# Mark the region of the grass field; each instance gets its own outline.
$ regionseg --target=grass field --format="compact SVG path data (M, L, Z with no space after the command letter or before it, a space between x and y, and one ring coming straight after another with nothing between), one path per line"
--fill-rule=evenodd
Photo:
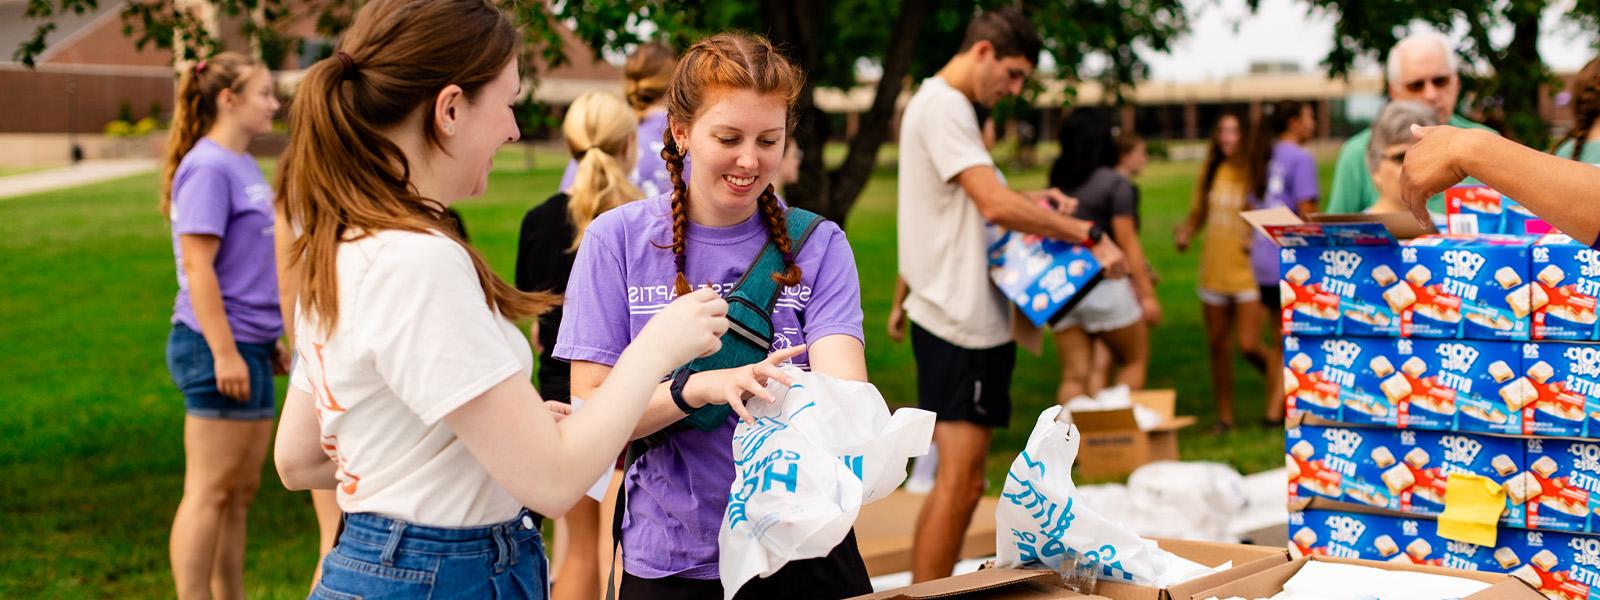
M169 237L155 206L157 183L154 174L0 202L0 278L6 288L0 302L0 368L5 410L0 412L0 429L7 433L0 460L0 597L170 597L166 536L182 486L181 403L164 367L163 348L175 285ZM1201 415L1201 423L1180 436L1185 459L1223 461L1249 473L1281 465L1281 432L1249 426L1221 436L1211 435L1207 356L1194 289L1196 254L1177 254L1167 234L1184 212L1197 165L1190 163L1156 163L1142 179L1147 249L1163 278L1160 290L1167 321L1154 332L1150 386L1177 388L1180 413ZM909 346L889 343L882 334L895 274L895 179L889 167L877 172L847 224L861 274L871 377L892 403L913 404L915 371ZM307 496L282 490L269 466L251 519L246 591L254 598L304 597L316 550L314 521ZM502 274L511 275L520 216L555 190L561 165L547 153L535 156L535 169L523 170L522 150L507 150L497 165L486 197L460 205L474 242ZM988 466L996 482L1025 440L1034 415L1052 402L1058 369L1052 350L1041 357L1022 354L1015 379L1016 416L1010 429L998 433ZM1261 411L1262 379L1239 360L1239 422L1252 424ZM1038 169L1008 174L1015 186L1039 187L1045 177Z

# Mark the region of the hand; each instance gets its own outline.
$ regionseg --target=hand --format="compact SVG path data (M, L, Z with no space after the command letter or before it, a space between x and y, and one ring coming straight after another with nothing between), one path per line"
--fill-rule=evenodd
M1402 200L1422 225L1432 227L1432 220L1427 211L1427 202L1433 196L1458 183L1468 175L1461 165L1462 158L1468 155L1476 137L1480 132L1448 126L1423 127L1413 124L1411 131L1418 141L1406 154L1401 173Z
M236 349L214 353L214 370L216 383L218 391L225 396L239 402L247 402L250 398L250 377L248 365Z
M291 356L291 350L286 340L281 339L276 343L275 351L272 357L272 367L274 376L288 375L292 364Z
M539 338L540 329L539 320L535 319L530 323L528 335L531 347L535 355L542 355L545 351Z
M1101 265L1106 279L1120 279L1129 275L1129 267L1126 257L1119 247L1107 236L1091 248L1091 253Z
M1161 306L1158 299L1152 296L1148 297L1144 297L1139 299L1143 319L1149 326L1153 327L1159 325L1163 318Z
M544 401L544 405L556 422L560 422L572 414L572 404L555 401Z
M807 345L799 345L773 352L765 360L747 366L696 373L690 376L685 383L684 398L692 406L698 407L710 404L726 404L746 423L754 424L755 420L744 405L745 398L759 398L770 403L776 400L766 389L767 382L774 380L784 385L791 385L793 382L778 366L805 351Z
M645 355L659 362L653 368L660 373L664 374L696 358L713 354L721 348L720 338L730 326L726 317L728 304L711 288L701 288L675 300L649 320L630 346L647 349Z
M906 330L906 316L904 310L901 306L897 305L891 308L888 318L887 327L887 333L890 340L894 343L900 343L904 338Z
M1078 199L1067 195L1059 189L1054 187L1025 193L1027 197L1050 207L1058 213L1064 216L1071 216L1075 211L1079 203Z
M1187 221L1179 224L1175 229L1173 234L1173 238L1176 249L1180 252L1186 252L1192 240L1194 229Z

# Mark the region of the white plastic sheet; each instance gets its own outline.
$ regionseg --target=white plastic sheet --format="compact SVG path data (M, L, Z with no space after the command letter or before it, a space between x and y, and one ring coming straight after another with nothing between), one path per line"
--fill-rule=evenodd
M749 579L773 574L789 561L823 557L843 540L856 520L861 506L889 495L905 480L908 459L927 453L936 416L928 411L903 408L890 415L885 401L874 385L805 372L791 366L783 368L795 383L787 387L774 383L767 388L777 399L775 403L753 402L747 404L758 423L737 425L732 442L736 473L719 537L719 570L726 598L731 598Z
M1102 579L1128 581L1162 588L1211 572L1209 568L1175 556L1079 502L1070 472L1081 442L1076 427L1056 420L1062 409L1054 405L1042 412L1024 450L1011 465L997 510L997 567L1042 566L1060 571L1063 560L1074 561L1080 554L1098 563L1098 576Z

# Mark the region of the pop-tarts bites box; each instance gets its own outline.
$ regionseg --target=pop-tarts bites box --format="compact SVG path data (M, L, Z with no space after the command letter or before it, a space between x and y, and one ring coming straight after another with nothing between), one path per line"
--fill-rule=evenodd
M1298 348L1314 357L1313 364L1324 366L1320 377L1339 384L1340 421L1352 424L1399 427L1402 410L1379 391L1378 382L1382 380L1381 374L1394 369L1394 339L1341 337L1337 338L1302 338L1298 340Z
M1514 380L1521 363L1517 344L1505 342L1454 340L1409 339L1397 341L1398 355L1403 358L1397 370L1411 385L1408 410L1422 413L1429 410L1441 413L1454 410L1455 429L1463 431L1511 434L1523 434L1521 405L1507 405L1502 390ZM1388 384L1391 391L1404 390L1397 382Z
M1449 233L1462 235L1497 234L1521 235L1530 233L1530 229L1544 229L1534 223L1543 223L1533 213L1510 198L1489 187L1481 185L1458 185L1445 191L1447 229Z
M1535 438L1527 440L1526 469L1522 476L1507 483L1506 491L1512 502L1525 505L1528 527L1533 529L1576 532L1591 531L1590 516L1600 509L1600 442L1556 439Z
M1308 337L1289 335L1284 337L1284 383L1287 411L1289 415L1312 415L1331 420L1341 420L1341 400L1345 390L1357 385L1353 368L1357 357L1342 349L1347 346L1324 344L1334 338Z
M1436 536L1436 524L1426 520L1320 510L1308 510L1290 514L1289 522L1290 552L1293 557L1313 555L1360 559L1418 565L1441 565L1446 560L1445 541Z
M1071 310L1102 277L1102 267L1085 246L1009 231L991 225L985 229L989 245L989 275L996 285L1036 327L1055 323Z
M1355 453L1361 443L1361 432L1351 429L1303 425L1286 430L1286 467L1288 471L1288 496L1292 499L1303 497L1320 497L1336 500L1341 499L1344 479L1353 476L1356 470Z
M1432 470L1428 481L1435 486L1432 494L1413 494L1413 511L1436 515L1441 514L1445 506L1445 485L1450 474L1459 473L1481 476L1496 482L1509 481L1524 471L1526 464L1525 440L1514 438L1468 434L1456 432L1436 432L1418 431L1419 446L1428 452L1426 468ZM1526 524L1524 506L1507 501L1501 522L1507 526L1522 527Z
M1510 236L1444 236L1434 235L1407 241L1401 251L1401 263L1405 270L1403 276L1411 288L1411 297L1397 291L1390 294L1397 310L1403 304L1401 335L1430 338L1456 338L1482 340L1528 340L1531 321L1531 296L1528 284L1529 239Z
M1407 456L1415 457L1413 452L1419 450L1417 432L1386 429L1350 428L1332 434L1337 441L1353 444L1354 448L1349 457L1356 465L1352 473L1343 479L1343 495L1345 501L1378 508L1403 511L1411 510L1412 492L1422 490L1417 485L1420 481L1425 488L1428 482L1426 478L1414 464L1405 460Z
M1549 598L1560 600L1600 600L1600 538L1588 535L1543 531L1502 531L1500 535L1502 548L1497 549L1498 563L1506 566L1506 572L1526 582Z
M1600 339L1600 329L1597 325L1596 311L1600 296L1600 252L1561 234L1550 234L1540 238L1531 249L1530 306L1532 310L1532 339L1586 341Z
M1402 273L1398 270L1401 248L1396 245L1376 245L1337 248L1330 259L1344 261L1353 265L1353 276L1341 302L1341 333L1346 336L1379 337L1397 338L1400 333L1400 317L1392 308L1384 296L1388 289L1399 283Z
M1322 253L1337 249L1326 247L1280 248L1280 286L1282 330L1285 334L1308 335L1335 335L1339 332L1341 293L1353 287L1349 279L1354 272L1346 273L1347 265L1334 261L1322 261Z
M1568 437L1593 436L1600 432L1600 428L1589 427L1595 418L1591 413L1600 412L1600 353L1600 346L1590 344L1546 341L1522 343L1522 367L1515 378L1503 387L1500 395L1508 405L1521 404L1524 434Z

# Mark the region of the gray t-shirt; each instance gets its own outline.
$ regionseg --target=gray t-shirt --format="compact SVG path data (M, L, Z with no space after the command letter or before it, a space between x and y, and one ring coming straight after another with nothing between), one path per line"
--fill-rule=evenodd
M1100 167L1091 174L1088 179L1075 188L1063 191L1068 195L1078 199L1078 205L1074 213L1074 217L1098 224L1109 236L1112 232L1112 221L1114 217L1121 216L1135 217L1137 213L1136 194L1132 184L1112 167Z

